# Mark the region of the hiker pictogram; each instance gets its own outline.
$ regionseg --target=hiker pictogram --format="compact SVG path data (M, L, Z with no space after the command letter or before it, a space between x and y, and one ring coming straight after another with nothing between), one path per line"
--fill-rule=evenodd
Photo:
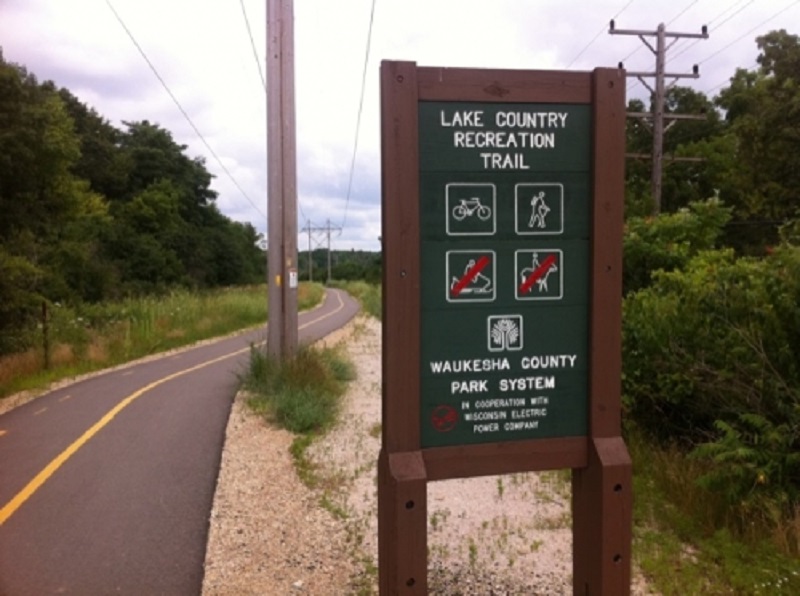
M535 194L531 200L531 216L528 225L529 228L534 228L545 229L546 227L545 219L547 215L551 210L544 199L546 192L542 191L537 194Z
M564 194L563 185L558 183L520 183L515 186L516 232L520 235L558 235L564 233Z

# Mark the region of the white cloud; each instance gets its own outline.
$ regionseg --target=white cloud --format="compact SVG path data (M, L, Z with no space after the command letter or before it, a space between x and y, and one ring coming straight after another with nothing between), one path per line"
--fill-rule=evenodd
M596 66L614 66L624 58L628 69L652 71L655 59L637 37L607 35L607 21L626 7L617 18L617 28L654 30L661 21L671 30L695 32L706 23L712 32L709 41L675 43L668 69L689 72L693 63L700 63L702 79L682 82L704 92L726 81L737 67L752 68L757 54L754 37L781 26L797 34L800 7L794 6L769 23L759 25L792 3L788 0L764 0L760 2L628 0L376 0L371 56L368 67L359 146L350 199L347 193L372 0L295 0L298 185L302 210L316 224L343 222L347 205L347 227L337 239L337 246L377 248L380 231L380 181L378 72L381 59L414 60L420 65L530 69L590 69ZM226 168L263 213L266 193L265 95L239 3L214 0L110 0L129 30ZM220 210L236 220L249 221L265 232L265 222L213 158L171 100L103 0L5 0L0 7L0 38L6 60L23 64L41 80L50 79L67 88L117 126L124 120L151 120L170 130L177 142L188 145L190 155L202 155L214 176ZM261 64L266 57L266 0L244 0ZM630 83L629 96L644 97L644 86Z

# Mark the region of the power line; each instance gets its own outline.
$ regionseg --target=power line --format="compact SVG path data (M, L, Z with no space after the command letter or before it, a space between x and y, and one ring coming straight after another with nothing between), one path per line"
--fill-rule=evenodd
M674 17L669 21L666 24L666 26L669 26L681 16L689 10L692 6L698 2L698 0L695 0L689 4L681 11Z
M653 97L651 113L641 112L628 113L628 117L649 118L651 130L653 134L653 149L650 155L631 154L625 157L648 158L652 160L651 187L655 213L660 213L661 203L663 157L663 138L667 130L678 120L702 119L706 117L687 114L665 114L665 100L667 91L681 78L699 78L699 73L696 65L691 74L675 73L666 73L666 53L677 39L686 38L708 39L707 26L702 26L701 33L690 33L668 32L664 24L660 22L656 31L636 30L616 30L614 21L610 22L609 34L636 35L651 50L656 59L656 72L627 72L626 76L635 77L651 91ZM653 87L644 81L644 77L655 77L655 83ZM648 42L647 37L656 37L655 45ZM683 161L696 158L680 158L673 158L673 161ZM665 82L665 78L675 79L669 86ZM664 120L671 120L665 127ZM672 41L667 43L669 37Z
M698 0L694 0L683 9L666 24L668 25L674 21L687 11L691 6L695 4ZM642 49L643 46L640 45L621 60L620 62L626 62L629 58Z
M313 281L312 246L312 233L325 233L327 240L327 283L330 284L332 277L331 250L331 231L337 231L341 232L341 228L331 225L330 219L328 219L325 226L314 226L310 221L300 232L308 232L308 253L309 281ZM315 241L319 247L322 241Z
M714 31L720 27L729 21L741 12L750 5L756 1L754 0L749 0L741 7L726 18L720 23L714 27ZM716 18L719 18L728 11L724 11ZM709 25L713 25L716 19L710 22ZM741 2L744 0L740 0L740 4ZM731 8L736 6L735 4Z
M781 10L748 31L728 44L699 62L697 64L702 64L715 57L730 47L734 45L767 23L771 21L799 3L800 3L800 0L796 0Z
M165 90L194 131L214 158L220 167L242 194L259 214L266 218L266 216L250 198L235 179L216 153L211 147L170 89L131 32L113 6L109 0L105 0L107 5L153 73L162 85Z
M361 119L363 111L363 105L365 92L367 72L370 50L374 18L376 0L372 0L369 26L362 77L362 81L356 128L353 153L351 163L346 200L345 209L340 231L340 235L345 226L351 192L355 166Z
M263 88L266 92L266 82L256 48L244 2L244 0L240 0L240 4L246 27L254 59L256 63Z
M606 27L604 25L597 33L577 55L570 62L566 67L568 70L578 59L598 38L602 34L606 31ZM636 0L629 0L623 7L623 8L616 13L612 18L612 20L617 18Z
M714 27L710 27L714 23L716 19L730 10L730 7L713 20L709 22L710 31L711 32L715 31L733 18L755 1L756 0L750 0L720 23ZM678 57L690 49L701 40L695 40L683 47L680 51L673 55L673 59Z
M708 22L709 33L717 30L741 12L756 0L738 0L737 2L729 6ZM680 43L686 41L682 39L674 47L674 49L681 49L672 55L672 60L674 60L686 52L700 42L700 38L689 41L680 48ZM711 27L716 21L724 16L732 10L736 10L721 22L715 26ZM639 85L639 81L635 81L627 87L629 91Z
M710 95L718 89L731 82L732 77L728 77L727 79L720 83L712 87L705 92L706 95ZM757 61L751 65L747 70L748 71L752 70L758 67L758 63Z

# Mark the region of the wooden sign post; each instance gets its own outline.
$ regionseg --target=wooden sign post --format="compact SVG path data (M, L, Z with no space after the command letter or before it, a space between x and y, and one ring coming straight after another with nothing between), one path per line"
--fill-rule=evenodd
M630 592L632 503L631 462L621 435L621 301L624 176L625 74L617 69L569 72L421 68L410 62L383 62L381 72L382 131L383 327L383 434L379 466L379 573L381 594L427 594L427 482L453 478L572 468L574 594L626 594Z

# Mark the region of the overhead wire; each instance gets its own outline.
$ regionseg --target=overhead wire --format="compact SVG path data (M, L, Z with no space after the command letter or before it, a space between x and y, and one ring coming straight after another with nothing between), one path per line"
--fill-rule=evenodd
M687 12L693 5L697 3L698 0L696 0L688 5L674 17L664 25L669 26L674 22L681 16ZM682 42L687 41L683 39L677 39L676 42L672 46L673 50L681 45ZM695 40L696 42L700 40Z
M248 17L244 3L244 0L240 0L240 5L251 47L263 88L266 92L267 87L265 78L252 33Z
M266 216L247 194L239 184L204 137L171 90L132 33L114 7L110 0L105 0L107 5L134 45L153 73L159 81L178 109L184 117L223 171L256 211L266 219Z
M729 6L708 22L710 32L716 30L729 21L756 0L739 0ZM670 56L670 60L674 60L704 39L702 38L690 40L680 40L672 49L681 49ZM736 10L716 26L711 27L716 21L724 16L732 10ZM667 24L671 23L688 10L695 2L685 8ZM639 80L631 82L628 87L628 91L641 84ZM679 44L685 41L689 42L682 47ZM742 7L738 5L744 4Z
M800 0L795 0L795 1L786 6L782 9L746 32L718 50L697 63L702 64L710 60L737 43L761 27L779 16L794 6L800 3Z
M697 63L699 65L709 61L768 23L798 4L800 4L800 0L795 0L774 14L716 51ZM717 30L756 0L750 0L711 30ZM708 90L708 94L723 86L727 81L725 81ZM726 13L730 11L730 7L718 15L712 22L720 18ZM673 59L693 46L695 44L691 44L673 57ZM629 90L635 86L631 85ZM700 40L695 40L695 43Z
M695 4L700 0L693 0L687 5L671 19L665 25L669 25L672 23L685 13ZM632 51L619 62L623 63L626 61L644 47L644 45L640 45ZM638 80L633 82L628 86L628 90L633 88L640 84Z
M750 0L716 26L711 27L716 20L720 15L708 23L709 27L709 33L718 30L723 25L732 19L755 1L756 0ZM675 59L696 45L702 39L695 39L681 48L679 52L673 54L672 59ZM725 11L722 14L729 11L731 7ZM739 5L745 0L740 0ZM735 7L737 4L732 5Z
M349 204L351 193L355 167L361 120L362 116L368 66L374 20L376 0L372 0L364 63L359 104L357 116L354 145L350 169L343 220L340 226L339 235L343 232L347 218Z
M607 30L605 24L598 32L570 62L566 67L568 70L578 59L599 37L602 34ZM614 20L620 16L635 0L629 0L612 18L611 20Z
M686 13L689 9L690 8L700 0L695 0L689 4L681 11L674 17L669 21L666 24L666 26L669 26L681 16Z
M728 77L727 79L705 91L706 96L711 94L725 85L731 82L732 77ZM747 70L749 71L754 69L759 66L757 61L751 65Z

